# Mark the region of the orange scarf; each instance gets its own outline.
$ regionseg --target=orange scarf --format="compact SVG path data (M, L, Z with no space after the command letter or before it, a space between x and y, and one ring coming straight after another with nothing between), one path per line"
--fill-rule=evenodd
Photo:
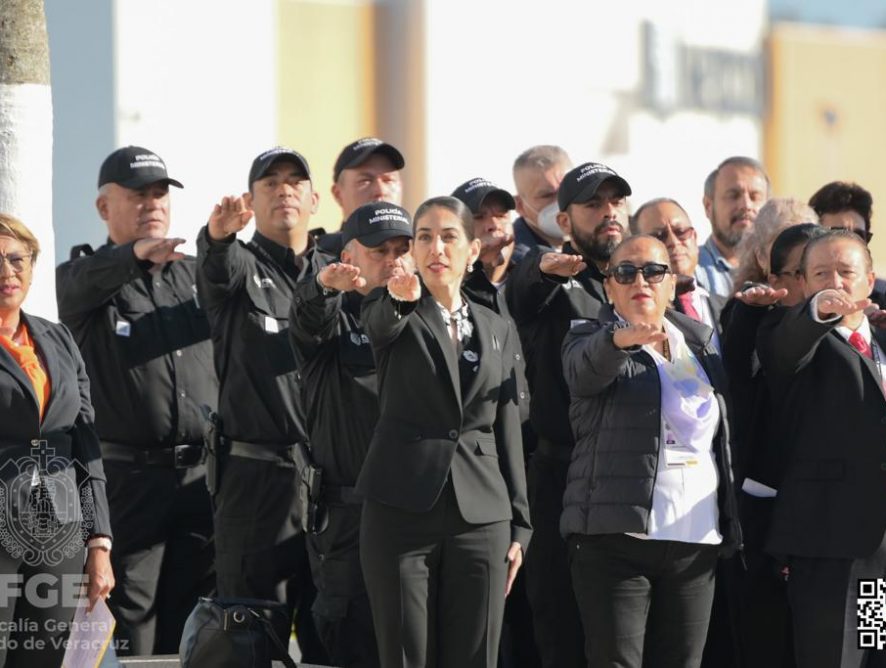
M16 361L30 380L38 399L41 423L51 394L51 385L50 380L39 357L34 343L26 326L22 324L20 329L21 333L21 342L17 343L7 336L0 336L0 343Z

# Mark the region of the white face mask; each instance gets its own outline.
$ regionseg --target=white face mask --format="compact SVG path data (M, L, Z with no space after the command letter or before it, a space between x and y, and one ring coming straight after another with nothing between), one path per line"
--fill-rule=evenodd
M557 215L559 212L559 206L557 202L553 202L537 212L537 223L538 227L543 234L555 241L558 242L563 241L564 235L557 221Z

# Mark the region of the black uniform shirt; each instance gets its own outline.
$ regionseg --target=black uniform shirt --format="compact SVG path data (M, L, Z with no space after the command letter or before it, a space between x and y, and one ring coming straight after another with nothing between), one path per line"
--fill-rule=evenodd
M215 366L220 382L219 411L225 436L236 440L267 445L286 445L305 440L304 417L299 399L299 376L289 340L289 310L296 282L308 263L289 248L279 245L257 232L248 244L236 240L234 234L222 241L211 240L205 227L199 233L197 283L199 296L207 312L214 346Z
M91 384L97 431L103 440L144 448L165 447L181 443L198 443L202 440L203 422L202 405L216 406L217 382L212 366L212 353L207 320L198 300L195 285L195 259L191 257L165 264L157 271L149 271L153 263L136 260L132 243L116 245L108 243L93 253L88 246L76 247L72 253L73 259L57 267L57 294L60 319L72 332L82 353Z
M543 274L538 266L542 254L555 251L548 247L539 247L529 252L512 271L506 285L506 296L509 309L516 324L526 357L526 372L531 394L530 418L532 426L538 436L558 444L571 447L574 443L569 418L569 393L562 371L561 348L565 336L575 321L596 319L600 306L606 302L602 284L603 275L592 262L587 261L588 267L573 278L566 279ZM568 254L579 254L567 242L562 252Z
M482 267L482 263L478 260L464 281L463 288L469 299L489 308L504 318L514 330L516 336L516 327L507 305L504 284L497 286L490 281ZM525 362L521 345L514 345L514 364L517 375L517 385L521 422L525 423L529 420L530 402L530 392L527 384ZM529 445L530 451L533 446L527 442L527 430L524 430L524 450ZM512 263L508 275L509 276L515 265Z
M376 368L370 344L360 322L360 312L363 296L356 292L324 294L313 274L300 281L296 288L292 308L290 336L297 363L302 376L302 390L313 461L324 470L324 481L334 485L353 486L362 467L379 413Z

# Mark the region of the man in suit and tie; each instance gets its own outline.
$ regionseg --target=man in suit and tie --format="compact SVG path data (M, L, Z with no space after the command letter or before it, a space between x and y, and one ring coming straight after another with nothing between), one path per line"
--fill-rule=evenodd
M800 265L806 301L791 309L778 321L764 322L758 335L758 353L766 374L789 383L784 405L786 473L778 492L767 549L774 554L786 555L789 566L788 594L792 610L797 664L805 667L885 665L883 653L859 649L857 606L860 580L886 577L886 497L886 399L883 392L886 332L870 326L865 314L874 280L870 253L863 239L841 229L809 241Z
M678 277L677 295L673 304L677 310L714 329L714 345L720 351L720 313L726 301L725 297L711 294L693 280L698 263L699 252L696 230L684 208L675 200L668 198L656 198L641 205L629 221L632 234L649 234L666 244L672 268Z

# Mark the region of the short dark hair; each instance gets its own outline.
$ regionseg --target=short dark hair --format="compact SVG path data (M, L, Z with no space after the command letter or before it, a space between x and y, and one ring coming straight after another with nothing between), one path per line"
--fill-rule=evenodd
M457 216L461 222L468 241L473 241L475 237L473 215L468 207L460 200L454 197L448 196L438 196L425 200L417 209L413 217L413 229L416 229L420 218L426 214L431 209L437 207L445 209Z
M864 251L865 263L865 271L872 271L873 263L870 249L863 239L853 232L845 229L835 229L829 230L825 228L825 233L809 241L804 249L799 269L805 275L807 267L808 258L813 248L822 244L844 239L858 245Z
M691 224L688 213L682 205L674 199L666 197L659 197L644 202L629 218L629 229L633 235L639 234L638 222L639 218L644 210L650 207L662 204L668 203L673 205L680 209L686 217L688 222Z
M771 274L777 275L782 272L791 252L800 245L805 245L811 240L823 235L827 234L827 230L816 223L803 223L785 228L777 235L771 247L769 267Z
M714 196L715 184L717 176L722 169L729 166L752 168L762 175L766 183L768 197L771 185L770 180L762 164L758 161L752 158L745 156L731 156L722 161L708 176L705 180L704 185L704 196L711 200Z
M851 211L858 213L864 220L866 231L870 232L872 213L872 197L871 193L856 183L834 181L823 186L810 197L809 204L820 217L824 214L833 214Z

